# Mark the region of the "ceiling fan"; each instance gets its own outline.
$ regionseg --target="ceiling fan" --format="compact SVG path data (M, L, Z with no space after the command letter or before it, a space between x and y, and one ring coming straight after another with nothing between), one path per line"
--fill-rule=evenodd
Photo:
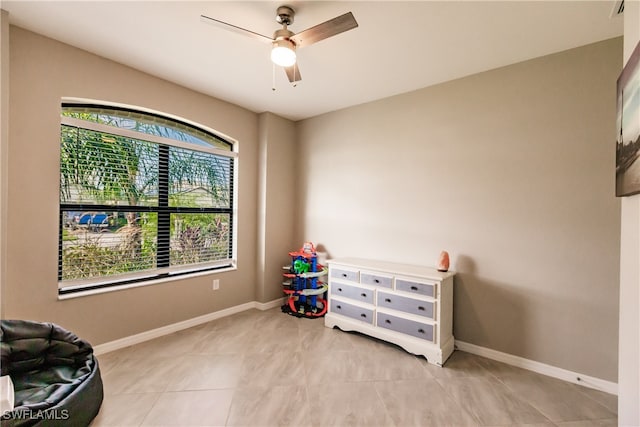
M314 26L296 34L286 28L294 22L295 11L290 6L279 6L276 12L276 22L282 24L282 28L275 31L272 38L201 14L201 20L205 22L220 26L225 29L243 34L258 40L272 44L271 59L275 64L283 67L290 82L295 83L302 79L296 61L296 49L304 47L352 29L358 26L353 14L349 12Z

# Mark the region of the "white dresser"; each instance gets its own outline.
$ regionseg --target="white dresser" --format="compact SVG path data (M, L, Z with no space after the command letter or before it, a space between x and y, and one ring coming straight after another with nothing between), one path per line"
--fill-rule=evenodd
M413 354L425 356L429 362L441 366L454 350L454 339L452 331L453 307L453 272L440 272L433 268L354 258L342 258L328 261L329 271L328 311L325 317L325 326L332 328L336 326L345 331L357 331L398 345Z

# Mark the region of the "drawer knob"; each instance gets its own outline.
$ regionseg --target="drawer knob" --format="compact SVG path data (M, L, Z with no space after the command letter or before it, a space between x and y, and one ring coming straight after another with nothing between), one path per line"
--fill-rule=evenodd
M425 311L425 308L423 306L419 306L418 309L420 311Z
M339 293L340 292L343 292L343 289L342 288L338 288Z
M361 293L361 296L364 298L368 297L367 296L367 294L365 293Z
M415 286L411 286L410 288L412 291L416 291L419 289Z
M360 316L364 318L366 318L367 317L365 313L362 313Z
M391 321L389 319L385 319L385 323L390 324L391 324Z
M346 273L342 273L342 277L346 278L348 275Z
M389 298L385 298L385 302L390 303L391 303L391 299Z
M418 332L422 334L426 333L425 332L424 329L419 329Z
M374 282L377 284L381 283L380 282L380 280L378 279L374 279Z
M342 308L341 305L337 305L336 307L337 309L341 309Z

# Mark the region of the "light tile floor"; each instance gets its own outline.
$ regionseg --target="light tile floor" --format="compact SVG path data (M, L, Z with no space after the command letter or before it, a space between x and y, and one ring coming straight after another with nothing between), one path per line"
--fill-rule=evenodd
M104 384L105 397L99 415L90 426L458 426L617 426L617 400L616 396L568 383L456 350L443 368L435 366L392 345L357 334L324 327L323 319L298 319L274 309L266 311L251 310L137 345L98 356Z

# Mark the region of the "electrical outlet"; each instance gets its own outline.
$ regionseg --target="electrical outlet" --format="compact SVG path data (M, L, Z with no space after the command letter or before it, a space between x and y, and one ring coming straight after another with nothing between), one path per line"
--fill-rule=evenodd
M215 292L215 290L219 290L220 285L219 280L220 279L214 279L213 282L212 288Z

